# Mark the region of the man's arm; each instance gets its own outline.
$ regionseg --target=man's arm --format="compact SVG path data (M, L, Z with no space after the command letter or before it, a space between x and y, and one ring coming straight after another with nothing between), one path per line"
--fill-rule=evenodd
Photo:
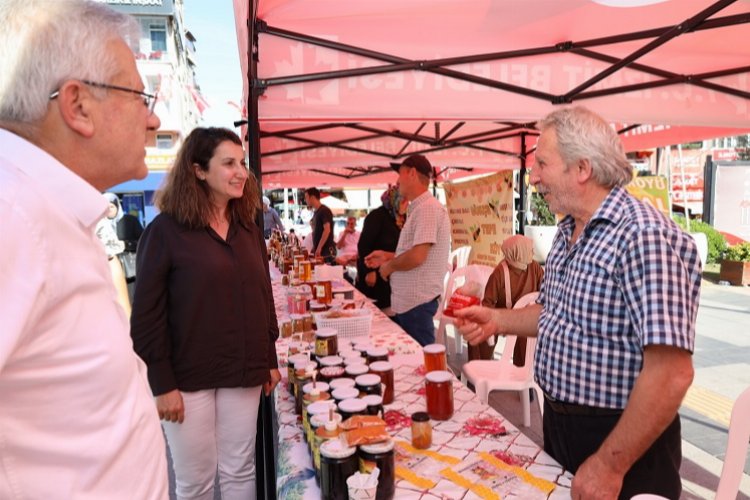
M538 323L542 308L538 303L521 309L497 309L480 306L474 306L454 311L456 326L463 337L470 345L478 345L495 334L534 337L538 335Z
M422 265L425 261L432 245L431 243L422 243L414 246L408 250L380 266L380 274L383 279L387 279L395 271L408 271Z
M324 222L321 237L318 243L318 246L315 251L315 256L321 256L323 248L331 232L331 224L328 222Z
M629 400L620 420L596 453L587 459L579 468L572 483L572 498L592 499L617 498L622 486L623 476L664 431L674 419L682 401L693 379L692 355L687 351L676 347L661 345L651 345L644 348L643 369L637 379Z
M340 236L336 244L337 248L340 249L344 248L346 245L346 238L349 233L348 229L345 228L340 235Z

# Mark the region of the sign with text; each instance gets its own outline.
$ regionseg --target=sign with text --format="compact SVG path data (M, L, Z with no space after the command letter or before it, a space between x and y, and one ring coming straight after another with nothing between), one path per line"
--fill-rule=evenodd
M640 176L634 178L626 187L627 191L636 198L648 204L662 212L665 216L669 217L669 198L667 177L661 176Z
M513 171L502 171L479 179L457 183L444 183L447 207L451 223L452 249L469 245L472 249L468 263L495 266L502 258L501 244L504 239L513 234Z

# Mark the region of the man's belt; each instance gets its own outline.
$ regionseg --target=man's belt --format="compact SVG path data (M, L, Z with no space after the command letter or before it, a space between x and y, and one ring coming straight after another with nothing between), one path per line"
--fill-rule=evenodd
M562 402L555 399L545 393L544 396L549 408L555 413L570 416L614 416L621 415L624 410L618 409L595 407L570 403Z

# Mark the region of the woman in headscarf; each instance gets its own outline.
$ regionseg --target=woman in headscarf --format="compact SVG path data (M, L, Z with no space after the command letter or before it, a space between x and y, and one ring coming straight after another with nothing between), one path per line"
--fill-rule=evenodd
M390 307L391 291L389 282L382 279L376 269L367 267L363 258L375 250L383 250L395 253L401 229L405 221L407 201L400 195L397 185L388 188L381 197L382 205L366 216L358 244L357 277L356 288L370 298L375 299L378 307L387 311Z
M125 249L125 244L117 237L117 223L122 216L122 212L119 198L114 193L106 192L102 195L109 203L107 213L97 224L96 229L96 235L104 245L108 258L112 260Z
M486 285L482 305L497 308L504 308L508 307L505 276L509 277L510 304L511 308L522 296L540 290L543 276L543 269L533 258L533 241L524 235L513 235L503 241L501 246L504 258L497 266L490 277ZM469 345L468 352L468 359L493 359L495 344L490 345L484 342L476 346ZM513 361L516 366L523 366L525 361L526 343L526 337L518 337L515 345Z

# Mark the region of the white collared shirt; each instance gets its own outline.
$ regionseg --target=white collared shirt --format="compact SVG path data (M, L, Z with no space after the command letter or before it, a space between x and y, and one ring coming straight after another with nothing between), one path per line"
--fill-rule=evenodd
M108 204L98 191L41 149L15 135L0 129L0 344L0 498L168 499L165 445L155 406L147 384L145 364L133 352L127 317L118 302L104 250L94 232L97 221L104 216Z
M427 257L421 265L408 271L394 271L390 277L392 296L391 304L394 312L404 313L443 294L443 283L448 264L451 231L449 218L446 210L437 199L426 191L410 202L405 223L400 235L395 255L397 256L420 244L429 243L430 247Z

